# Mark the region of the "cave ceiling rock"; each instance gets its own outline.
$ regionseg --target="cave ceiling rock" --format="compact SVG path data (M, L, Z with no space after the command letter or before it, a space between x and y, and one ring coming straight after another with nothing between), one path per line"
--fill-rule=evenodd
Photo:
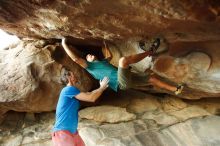
M56 38L59 36L70 36L75 38L88 39L94 39L101 40L103 39L115 41L120 40L124 40L131 37L139 37L152 36L159 34L166 36L169 42L177 41L179 40L190 41L219 40L220 33L219 18L220 8L219 10L220 2L218 1L208 1L204 0L186 1L164 0L156 1L152 0L148 1L122 0L117 1L87 0L77 1L61 0L47 0L43 1L35 0L30 1L26 0L9 0L11 1L2 0L0 3L0 28L12 34L22 37L45 38Z

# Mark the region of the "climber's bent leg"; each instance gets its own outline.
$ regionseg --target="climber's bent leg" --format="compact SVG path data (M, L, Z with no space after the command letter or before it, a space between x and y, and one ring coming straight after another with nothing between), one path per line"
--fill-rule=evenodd
M128 68L130 64L136 63L140 61L146 57L151 55L151 52L147 51L142 53L141 53L128 56L122 57L120 58L119 63L119 67L124 68Z
M150 77L149 79L149 83L151 83L151 84L160 88L168 90L174 92L177 90L177 87L170 85L154 77Z

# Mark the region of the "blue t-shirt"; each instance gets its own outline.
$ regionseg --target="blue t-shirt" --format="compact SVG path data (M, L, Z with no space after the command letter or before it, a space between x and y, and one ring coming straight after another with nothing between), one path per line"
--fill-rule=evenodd
M56 119L55 124L53 130L53 132L61 130L67 130L71 132L71 133L75 133L77 131L78 121L78 112L80 104L78 100L74 97L81 92L76 88L72 86L67 86L63 88L60 94L58 102L56 109Z
M106 60L99 61L87 62L87 66L88 65L86 69L95 79L100 80L104 78L106 75L109 79L109 87L113 89L113 90L117 92L118 88L117 73L118 72L117 68L112 65L105 59Z

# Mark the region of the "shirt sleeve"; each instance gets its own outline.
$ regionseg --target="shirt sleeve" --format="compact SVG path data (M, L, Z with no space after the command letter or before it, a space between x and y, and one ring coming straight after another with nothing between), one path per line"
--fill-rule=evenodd
M91 62L86 61L87 65L88 66L84 69L90 68L91 64Z
M70 98L72 98L79 94L81 92L75 87L71 86L67 88L65 93L65 97L66 96Z

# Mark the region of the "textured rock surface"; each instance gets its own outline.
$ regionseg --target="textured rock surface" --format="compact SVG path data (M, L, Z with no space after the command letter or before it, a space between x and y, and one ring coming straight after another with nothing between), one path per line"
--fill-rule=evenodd
M182 83L186 84L185 92L178 97L190 99L196 99L206 97L220 97L219 76L219 65L218 56L220 55L218 50L220 35L220 22L219 18L220 8L219 10L220 2L216 1L177 1L172 0L148 1L122 0L109 2L100 0L86 1L70 1L64 0L60 1L56 0L52 1L48 0L44 1L35 0L31 1L17 1L13 0L9 1L0 1L0 28L17 35L21 37L48 38L58 38L68 35L73 44L96 45L105 40L110 43L112 43L111 50L114 56L111 63L117 66L119 58L122 56L143 52L138 46L137 41L144 38L149 38L152 36L163 36L168 43L164 47L169 50L162 54L157 60L153 68L154 71L166 80L170 81L174 84ZM137 64L133 65L134 70L139 72L144 72L150 65L151 58L147 58ZM32 91L38 86L38 82L33 80L30 87ZM169 92L156 89L156 92ZM142 89L149 91L148 87Z
M50 111L54 110L56 105L58 96L60 91L62 87L59 80L60 76L60 71L63 62L66 65L75 73L77 77L83 79L79 81L78 88L82 90L82 91L89 90L93 84L92 80L85 71L71 61L65 55L61 53L57 56L56 52L63 51L58 45L48 45L40 47L41 42L37 41L28 42L21 42L17 47L6 50L1 50L0 55L1 60L0 69L0 77L1 75L0 84L0 90L1 94L0 99L0 113L4 113L8 110L21 111L35 112ZM59 63L53 59L60 61Z
M188 1L162 0L156 1L152 0L146 1L124 0L114 1L90 0L73 1L63 0L47 0L43 1L35 0L31 1L15 0L7 1L5 0L0 2L0 27L9 32L22 37L32 37L55 38L61 35L67 36L71 36L75 38L93 40L100 40L104 38L108 40L113 40L126 39L132 37L144 37L159 34L166 36L170 41L183 40L219 40L220 33L219 18L219 8L220 4L219 1L208 1L204 0Z
M217 131L215 126L219 124L219 122L220 118L215 116L210 116L210 117L194 119L186 121L186 122L175 125L170 127L166 129L161 130L161 134L160 137L162 137L161 140L164 143L171 146L178 145L196 145L200 146L207 145L211 145L215 146L219 145L220 139L219 141L219 137L215 137L216 134L219 134L219 131Z
M85 118L91 120L93 120L99 122L103 122L114 123L126 121L137 119L135 115L128 112L127 112L125 108L123 108L112 106L106 106L102 105L104 106L90 107L89 107L80 111L79 113L79 117L81 118Z
M81 110L84 114L82 115L95 115L89 111L96 109L97 116L93 116L92 120L88 120L84 118L79 120L79 132L85 142L89 146L145 146L149 145L162 146L166 145L173 146L181 146L192 145L198 146L211 145L216 146L220 144L219 130L220 120L219 116L210 115L203 107L199 107L204 101L204 99L200 101L194 102L187 100L182 100L171 96L162 98L131 90L131 91L121 93L114 101L114 103L108 102L108 107L102 106L92 107ZM5 116L5 120L0 125L0 144L3 146L20 146L18 145L31 146L36 145L52 146L51 137L51 131L54 121L54 112L37 114L23 113L10 112ZM136 116L136 119L121 120L113 121L110 119L100 121L100 119L106 119L106 115L114 117L112 119L119 113L121 113L122 108L114 105L121 103L121 97L130 103L125 105L125 109ZM207 100L206 105L212 105L218 103L208 102ZM152 107L153 104L155 108L150 108L150 110L144 111L144 108ZM135 111L131 111L134 107L138 107L139 104L141 108L135 108ZM142 99L144 103L133 101L138 101ZM101 112L97 112L97 109L103 109ZM111 114L108 109L118 109L116 110L111 110ZM115 123L109 123L108 121L113 122ZM216 108L217 111L220 107Z
M104 39L109 45L114 58L110 62L117 67L119 58L123 56L143 52L138 46L139 39L146 39L157 36L164 37L166 41L163 45L166 51L158 55L153 65L151 62L152 58L147 58L132 66L134 71L140 74L146 71L149 67L165 81L175 85L181 83L186 85L182 94L178 95L181 98L190 99L207 98L196 101L187 101L168 96L158 98L138 92L132 91L120 92L113 97L109 96L98 104L107 106L102 111L98 110L92 114L85 109L84 117L95 121L80 119L79 131L88 146L106 145L114 146L177 145L183 146L188 145L220 145L219 130L220 118L209 114L220 114L220 101L209 97L220 97L220 66L219 59L220 53L219 49L220 31L220 2L216 0L211 1L203 0L183 0L179 1L173 0L150 0L146 1L126 0L111 1L91 0L70 1L66 0L0 0L0 28L10 33L16 34L20 37L35 38L59 38L63 36L69 36L71 44L82 45L100 45ZM86 72L67 57L59 45L46 40L23 42L16 47L0 51L0 95L0 145L22 145L26 146L41 145L51 145L50 130L54 121L53 114L11 113L2 115L9 110L31 112L38 112L54 110L61 86L58 78L61 65L66 65L80 78L78 86L81 91L87 91L95 86L95 81ZM146 91L173 94L169 92L149 86L148 87L137 88ZM118 117L119 113L131 113L134 118L123 119L119 118L112 120L111 116ZM108 109L109 105L120 110L116 112L110 108L110 113ZM111 124L100 122L113 122Z
M0 108L1 114L6 112L9 110L21 111L38 112L54 110L59 92L62 86L59 83L60 69L62 65L69 66L79 79L79 83L77 86L83 91L87 91L94 87L95 83L93 79L81 68L68 58L62 48L60 48L59 43L51 42L40 40L38 41L25 41L20 43L17 47L6 50L1 50L0 57L1 62L0 67L2 71L0 72L1 78L0 88L2 94L0 98ZM219 97L219 83L220 81L218 76L219 68L219 62L218 58L219 52L217 49L218 42L209 43L211 42L204 43L203 41L204 52L198 52L203 48L197 49L199 51L191 53L184 51L182 56L180 56L181 51L176 54L173 50L174 44L171 45L169 52L165 53L158 57L153 67L153 70L160 75L176 83L186 83L183 94L179 96L187 99L194 99L207 97ZM131 40L113 47L110 47L111 51L115 54L112 61L118 60L120 55L127 55L133 52L141 52L137 45L137 41ZM148 102L153 102L151 106L149 103L147 108L143 108L149 99L144 99L147 101L142 103L142 99L137 98L130 101L133 103L129 110L135 112L143 110L143 111L147 111L156 109L158 105L152 105L158 101L151 100ZM141 74L150 66L150 58L147 58L140 63L134 65L133 69ZM149 91L171 93L166 91L162 91L155 88L145 87L141 89ZM122 100L120 104L122 107L127 105L126 100ZM119 49L126 47L131 51L123 52ZM197 48L201 47L194 44L196 49ZM114 103L114 98L110 100ZM134 104L140 104L137 106ZM178 49L181 50L180 46Z
M220 121L220 118L215 116L211 116L204 118L197 118L189 120L185 122L170 126L170 127L162 129L160 131L156 131L160 129L156 124L149 121L141 121L143 120L134 121L131 123L124 123L112 125L105 125L93 128L94 126L83 128L81 129L80 133L85 140L86 144L93 146L99 145L110 146L118 145L116 146L143 146L150 145L161 146L166 145L173 146L180 145L178 146L193 145L201 146L208 145L212 145L216 146L219 145L220 140L218 136L219 132L216 128ZM212 134L207 134L207 131ZM112 130L106 130L110 128Z
M165 78L177 83L182 83L187 85L191 89L186 89L183 94L182 97L190 99L190 98L211 97L219 97L219 92L220 86L218 86L220 81L219 70L219 61L218 56L220 56L219 47L220 43L216 41L210 41L206 42L200 42L192 43L194 42L188 43L184 42L174 43L170 45L169 50L169 55L162 55L158 57L154 64L153 69L156 73Z

